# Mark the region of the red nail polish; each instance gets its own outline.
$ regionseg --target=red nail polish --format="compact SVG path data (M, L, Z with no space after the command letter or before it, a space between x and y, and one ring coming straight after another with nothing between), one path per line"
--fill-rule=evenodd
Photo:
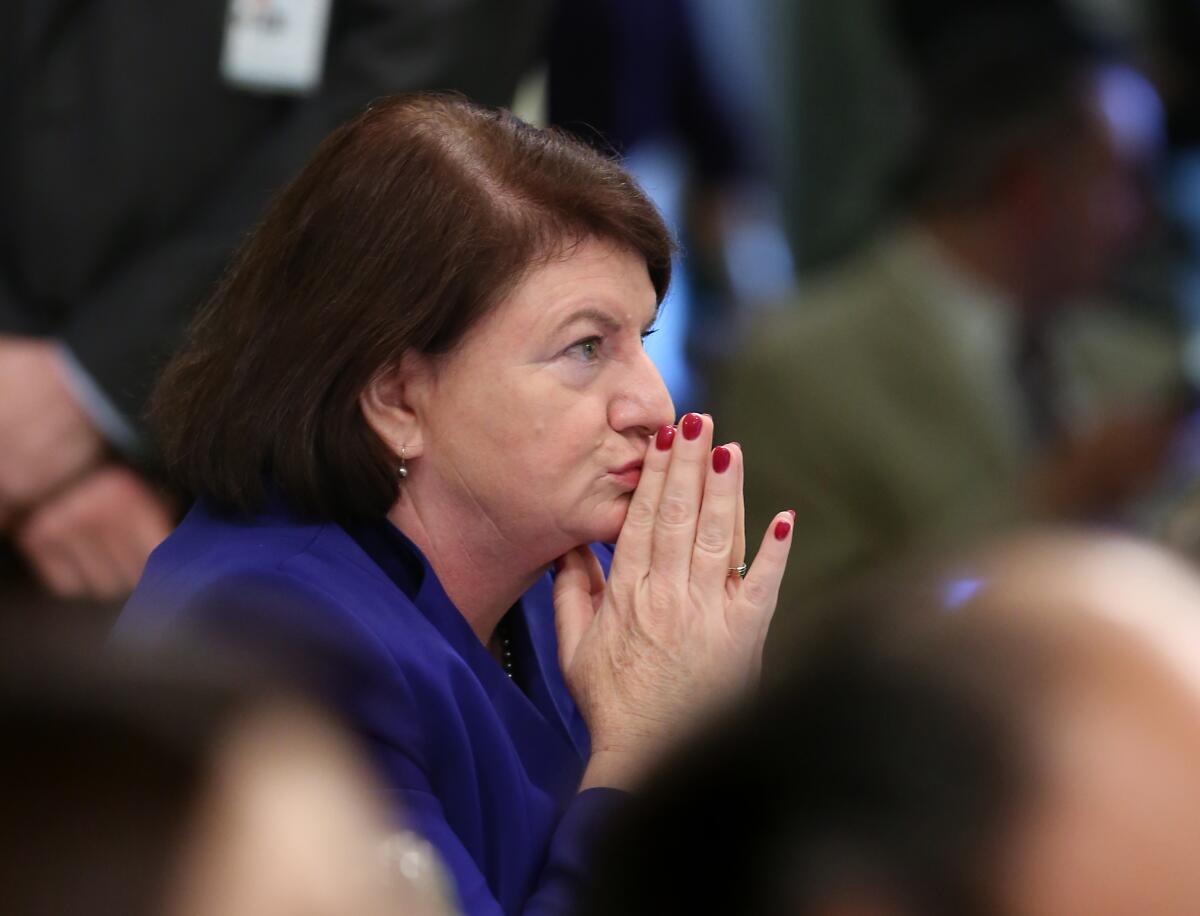
M781 520L776 523L774 530L774 535L775 539L781 541L786 539L791 530L791 523Z
M723 473L728 469L731 459L731 453L725 446L719 446L713 450L712 457L712 462L713 470L717 473Z
M656 448L659 450L670 450L675 436L675 427L669 424L661 427L658 432L656 438Z
M686 440L693 440L699 437L703 427L703 420L698 414L690 413L684 416L681 423L682 432Z

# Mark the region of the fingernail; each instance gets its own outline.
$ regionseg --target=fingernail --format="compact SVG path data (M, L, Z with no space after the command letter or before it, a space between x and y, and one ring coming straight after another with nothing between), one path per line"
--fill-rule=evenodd
M675 434L675 427L669 424L661 427L658 432L656 438L656 448L659 450L668 450L671 448Z
M781 541L787 538L791 530L791 523L786 521L781 520L776 523L774 530L774 536L776 540Z
M703 421L701 417L694 413L689 413L684 416L681 423L681 428L685 439L693 440L699 437L703 427Z
M717 473L723 473L728 469L731 459L731 453L725 446L719 446L713 450L712 457L712 462L713 470Z

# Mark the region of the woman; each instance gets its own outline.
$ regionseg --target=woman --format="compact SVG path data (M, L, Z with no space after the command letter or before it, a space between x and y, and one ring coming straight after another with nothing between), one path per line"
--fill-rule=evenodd
M276 658L294 651L319 659L330 690L368 742L408 819L437 846L452 870L463 908L470 914L561 912L578 892L586 839L657 748L700 708L754 677L790 541L791 516L781 513L744 582L740 452L735 444L712 449L712 419L688 413L675 428L670 400L642 346L669 281L670 238L654 208L619 167L577 143L454 99L417 95L380 103L332 135L268 213L160 384L154 411L170 470L200 501L154 556L118 627L128 637L156 640L171 632L204 632Z

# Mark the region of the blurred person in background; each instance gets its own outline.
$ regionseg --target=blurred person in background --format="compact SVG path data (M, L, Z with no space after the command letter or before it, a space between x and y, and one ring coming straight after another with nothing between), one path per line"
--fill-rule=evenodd
M767 97L776 131L775 160L786 232L801 278L852 253L875 232L890 203L892 178L912 144L915 125L913 93L889 17L896 0L844 0L838 3L795 2L791 0L760 0L774 28L762 51L775 90Z
M1025 5L981 4L954 13L920 51L928 100L924 141L909 170L909 214L864 250L813 281L785 313L769 316L731 365L721 404L736 437L755 459L746 481L751 512L781 499L800 507L797 531L802 544L784 588L790 607L897 554L978 535L1031 516L1078 518L1111 517L1153 480L1174 433L1183 382L1175 343L1157 327L1064 308L1098 287L1132 244L1146 217L1143 183L1156 149L1153 118L1130 118L1130 103L1154 105L1154 95L1138 72L1100 52L1063 17Z
M1198 8L1195 0L1008 0L1002 4L987 0L964 4L951 0L847 0L839 4L797 3L787 0L758 0L770 11L773 41L763 48L776 90L767 99L778 125L784 210L790 238L803 277L855 251L905 204L897 193L895 174L911 157L919 136L923 88L913 52L935 62L941 51L934 46L948 37L972 40L961 25L963 13L996 6L1064 16L1084 25L1098 39L1125 50L1143 68L1164 98L1173 146L1186 142L1198 96L1193 63ZM1170 190L1159 201L1170 205Z
M174 659L170 665L88 665L45 659L35 673L28 657L18 666L6 663L0 677L0 717L7 743L0 765L0 911L21 916L82 916L99 913L137 916L451 916L453 910L443 872L431 847L412 833L395 831L381 815L382 790L355 745L322 711L291 693L212 673L211 658L202 677L195 658Z
M0 224L0 536L21 558L0 556L0 578L12 581L5 594L6 614L47 603L25 583L24 567L54 596L118 601L129 594L151 549L169 532L179 506L154 481L154 449L142 426L143 406L152 381L180 340L182 329L271 195L293 176L324 135L377 96L407 89L457 89L488 104L507 104L539 45L547 0L468 0L452 4L416 4L385 0L212 0L148 7L123 0L16 0L0 10L0 191L5 204Z
M769 77L761 70L760 49L767 26L756 0L731 6L721 0L560 0L552 15L547 47L547 112L549 123L564 127L604 152L616 152L662 213L688 255L676 258L671 289L647 347L674 400L708 411L712 397L709 387L713 366L723 361L734 338L728 331L743 315L792 291L792 264L780 223L769 167L769 128L765 97L770 95Z
M198 503L154 555L118 623L117 640L154 647L178 640L231 647L262 663L296 652L318 661L333 701L365 740L407 822L433 843L449 866L463 910L473 916L563 913L586 885L588 844L627 786L681 727L754 680L790 542L792 515L774 517L747 575L739 448L715 443L712 418L689 412L675 426L672 403L643 345L669 283L673 242L657 210L620 166L564 133L545 131L453 96L414 94L380 101L332 134L264 216L158 385L152 413L170 472Z
M643 788L599 847L595 892L578 912L584 916L732 913L755 916L1184 916L1200 911L1199 839L1200 684L1200 580L1180 559L1138 542L1065 531L1027 535L943 568L940 575L889 577L829 608L795 665L769 693L679 749Z

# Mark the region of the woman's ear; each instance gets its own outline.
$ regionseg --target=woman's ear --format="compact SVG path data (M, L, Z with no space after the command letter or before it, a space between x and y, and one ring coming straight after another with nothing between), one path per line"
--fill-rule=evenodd
M359 397L360 408L369 426L399 459L402 453L407 460L421 455L423 449L422 396L429 383L428 369L417 355L406 355L399 362L380 371L368 384Z

